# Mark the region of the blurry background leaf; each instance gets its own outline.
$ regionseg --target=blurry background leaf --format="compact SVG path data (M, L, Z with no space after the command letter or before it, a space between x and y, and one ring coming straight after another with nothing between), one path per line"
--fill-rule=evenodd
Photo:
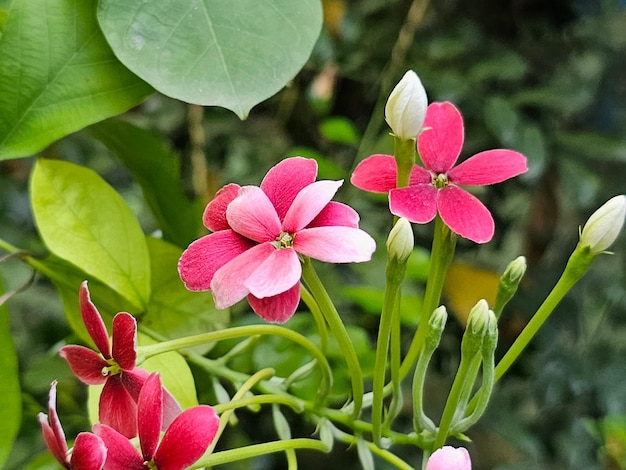
M443 288L443 294L445 302L458 320L465 326L470 309L481 299L485 299L488 303L490 307L493 307L498 286L500 276L495 272L483 269L479 269L469 265L458 262L454 262L450 267L447 273Z

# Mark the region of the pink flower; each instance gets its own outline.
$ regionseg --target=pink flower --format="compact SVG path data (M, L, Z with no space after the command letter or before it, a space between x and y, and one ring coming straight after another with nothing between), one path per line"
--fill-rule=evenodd
M464 447L456 448L449 446L444 446L433 453L429 459L426 466L426 470L471 470L471 460L468 452Z
M306 256L331 263L361 262L369 260L375 248L375 242L368 234L358 228L359 216L353 209L343 204L331 201L342 181L316 181L317 163L311 159L296 157L284 160L269 170L259 187L230 184L224 187L206 208L203 220L205 225L212 233L192 243L179 260L179 274L189 290L212 290L217 308L226 308L246 297L254 311L267 321L283 323L295 313L300 297L300 279L302 270L299 256Z
M112 339L110 343L105 325L100 314L90 298L86 280L80 285L79 300L82 319L100 354L84 346L70 345L62 347L59 354L65 359L76 376L84 383L88 385L104 384L99 403L99 421L116 429L129 438L137 435L136 404L140 391L149 373L136 367L137 325L133 316L125 312L118 313L113 319L112 328ZM168 425L181 410L173 396L166 392L167 411L163 425Z
M411 175L409 187L396 188L397 169L395 159L388 155L374 155L361 162L354 171L350 182L361 189L374 192L388 192L391 213L417 223L428 223L438 214L451 230L463 237L479 243L488 242L494 235L494 221L488 209L475 197L459 186L478 186L498 183L527 171L526 157L512 150L499 149L480 152L455 166L463 145L464 135L463 120L459 111L451 102L429 104L423 129L419 135L417 145L424 167L414 166Z
M102 439L94 434L85 432L79 433L75 441L73 449L69 452L66 442L65 435L56 411L56 387L57 383L55 380L51 385L49 396L48 415L39 412L39 421L41 425L42 433L45 442L48 448L57 461L66 469L75 470L102 470L107 454L107 450Z
M140 454L129 439L114 429L104 424L94 424L94 431L105 443L109 450L104 470L144 470L148 468L156 470L182 470L193 464L203 455L214 438L219 426L219 419L212 407L205 405L196 406L183 411L166 430L160 443L159 439L163 409L163 392L159 375L156 373L149 375L139 395L138 408Z

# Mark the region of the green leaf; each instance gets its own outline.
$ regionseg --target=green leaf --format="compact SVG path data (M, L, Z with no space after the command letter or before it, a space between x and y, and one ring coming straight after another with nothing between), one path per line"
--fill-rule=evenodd
M145 199L162 231L165 239L184 248L198 236L198 232L202 218L202 208L199 201L192 202L185 195L181 184L179 158L158 138L150 132L120 120L111 119L90 127L87 131L110 149L122 162L126 166L142 189Z
M121 64L113 54L98 27L95 14L96 0L13 0L0 44L0 160L31 155L41 150L54 141L97 121L119 114L138 104L153 90Z
M121 196L92 170L68 162L49 160L38 160L34 168L31 179L31 198L34 215L41 237L52 253L106 284L133 305L135 311L144 311L150 297L150 262L145 238L137 221Z
M360 138L359 133L353 122L347 118L342 116L333 116L324 119L320 125L320 130L323 137L331 142L335 142L350 145L356 145Z
M221 106L231 110L244 120L253 106L276 93L290 81L305 64L319 35L322 23L322 11L320 0L274 0L270 1L248 0L140 0L101 0L99 4L98 19L106 37L119 59L130 69L165 95L194 104Z
M20 427L22 406L17 356L13 343L9 323L8 311L5 306L0 305L0 424L0 468L3 466L11 450L13 442ZM0 293L5 292L0 281Z

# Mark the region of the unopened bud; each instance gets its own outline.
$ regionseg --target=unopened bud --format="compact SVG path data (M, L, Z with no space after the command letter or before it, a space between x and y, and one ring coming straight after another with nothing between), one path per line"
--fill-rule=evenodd
M618 236L623 226L626 215L626 195L619 195L612 198L593 213L583 228L580 239L580 245L584 247L589 247L593 254L601 253L611 246Z
M501 314L504 307L511 299L515 294L522 279L527 269L527 265L525 257L521 256L509 263L509 264L500 278L494 307L494 311L497 317Z
M446 307L442 305L436 308L432 313L429 319L429 324L431 329L441 331L445 328L448 316L447 312Z
M480 299L471 310L468 317L467 329L471 334L483 336L486 331L490 320L488 302L484 299Z
M413 71L409 69L391 92L385 107L385 118L393 133L397 137L404 140L415 139L422 128L425 117L427 106L427 98L425 90L417 74Z
M398 263L405 263L413 251L414 241L413 231L410 222L405 218L399 218L398 220L391 230L387 240L386 245L390 258L396 259Z

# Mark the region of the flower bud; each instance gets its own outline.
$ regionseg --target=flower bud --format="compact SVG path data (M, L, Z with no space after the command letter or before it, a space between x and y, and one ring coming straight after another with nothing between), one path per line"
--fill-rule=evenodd
M619 195L612 198L592 214L583 228L580 238L580 246L588 246L593 254L597 254L606 250L615 241L619 234L623 225L626 214L626 195Z
M385 107L385 118L393 133L397 137L404 140L414 139L415 140L423 125L427 107L427 98L425 90L417 74L413 71L409 69L391 92Z
M512 298L515 294L527 268L526 257L520 256L509 263L509 264L500 278L494 307L494 311L497 317L501 314L504 307Z
M390 258L396 259L398 263L405 263L413 251L414 241L413 231L410 222L405 218L400 218L393 227L390 232L387 240L386 245Z
M471 310L469 314L466 329L473 335L478 335L482 336L486 332L490 322L489 307L487 301L481 298Z
M472 466L470 456L467 450L463 447L455 448L451 446L444 446L433 453L430 457L426 466L426 470L448 470L452 469L461 470L471 470Z

